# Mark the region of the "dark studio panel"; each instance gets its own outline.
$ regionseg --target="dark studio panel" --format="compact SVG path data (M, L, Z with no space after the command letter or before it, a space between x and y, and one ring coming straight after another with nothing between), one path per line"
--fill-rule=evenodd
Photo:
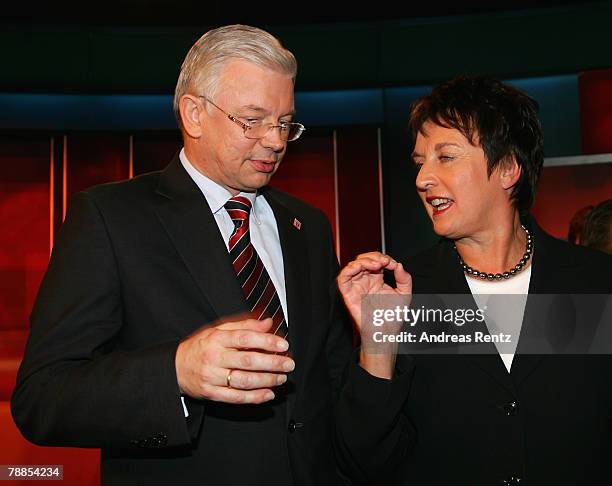
M182 146L180 131L150 132L135 133L132 137L132 144L133 176L137 176L143 174L164 169Z
M129 135L99 132L76 132L67 136L66 163L66 190L68 198L75 193L94 185L126 179L129 177Z
M432 229L431 223L425 211L415 188L416 173L411 155L413 148L413 138L408 126L408 122L411 104L419 97L431 93L431 88L427 86L410 88L398 88L385 90L384 104L386 117L382 133L382 148L386 245L387 253L396 258L401 259L433 244L437 239Z
M580 116L582 139L582 154L612 153L612 69L604 69L580 73L579 78L580 106Z
M379 138L379 128L371 126L344 127L337 130L337 199L338 197L340 260L343 266L360 254L371 251L383 250L381 194Z

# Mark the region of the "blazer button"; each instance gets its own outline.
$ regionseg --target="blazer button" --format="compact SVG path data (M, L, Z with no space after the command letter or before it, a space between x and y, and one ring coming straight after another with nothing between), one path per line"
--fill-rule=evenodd
M509 402L503 406L504 412L505 412L507 416L516 416L518 412L518 403L515 401L511 401Z
M297 422L292 419L291 419L288 424L288 429L289 433L292 433L296 431L296 429L303 427L304 424L300 422Z
M503 485L506 486L518 486L522 483L520 482L522 481L520 477L510 476L503 481Z

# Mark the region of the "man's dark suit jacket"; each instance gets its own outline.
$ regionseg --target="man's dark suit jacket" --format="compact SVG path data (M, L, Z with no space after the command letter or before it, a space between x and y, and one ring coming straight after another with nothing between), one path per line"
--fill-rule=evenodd
M283 484L318 485L333 483L334 473L332 400L351 350L350 329L337 314L334 283L337 267L329 224L323 213L284 193L269 189L262 190L275 215L283 254L288 311L290 352L297 366L273 404L239 406L187 399L190 418L186 419L180 402L174 360L178 342L205 324L247 311L223 238L204 197L176 157L163 172L149 174L124 182L94 187L75 196L61 230L31 317L31 332L12 401L13 416L24 436L36 444L102 448L102 484L217 485Z
M354 362L350 367L341 402L345 412L339 425L344 468L359 482L381 485L456 485L460 486L499 485L587 485L612 484L612 361L610 356L520 355L522 343L519 339L519 349L509 374L494 348L489 355L456 356L399 355L395 375L391 382L370 376ZM534 251L529 294L601 294L600 304L612 291L612 260L608 255L558 241L533 224ZM437 246L406 261L404 266L412 275L415 294L471 293L451 242L443 239ZM527 303L521 336L540 321L529 297ZM557 326L555 318L546 325Z

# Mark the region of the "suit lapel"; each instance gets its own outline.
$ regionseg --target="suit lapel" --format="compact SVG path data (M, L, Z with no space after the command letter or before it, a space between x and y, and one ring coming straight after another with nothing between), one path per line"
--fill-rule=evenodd
M543 357L534 353L527 337L531 329L536 328L547 317L541 313L547 308L537 304L534 295L558 293L571 273L566 270L576 264L564 258L562 244L539 228L533 218L529 218L527 224L534 237L534 251L529 291L518 345L510 373L508 373L497 351L492 344L486 354L475 355L470 358L475 364L510 390L516 389L542 362ZM469 287L453 253L451 242L444 242L432 277L443 276L441 285L435 285L439 292L449 292L470 293Z
M514 391L510 376L494 344L492 343L477 343L466 347L466 351L470 354L470 348L474 350L469 356L471 363L479 368L490 376L503 386L511 391ZM478 306L472 295L463 270L459 264L453 248L452 252L447 252L447 260L446 264L450 274L451 288L469 297L466 301L471 304L474 311L478 310ZM489 334L486 322L479 323L474 323L472 330L472 336L475 331L480 331L485 334Z
M295 359L296 367L294 372L290 374L289 381L295 389L288 396L288 407L287 420L290 416L298 389L298 385L303 382L302 377L309 347L311 314L311 287L309 265L309 254L305 232L314 230L302 224L296 216L277 196L272 190L266 188L261 191L273 210L277 224L283 257L289 328L290 355Z
M462 269L459 262L451 241L442 240L437 253L437 260L434 266L421 267L421 278L425 278L423 287L426 292L433 294L461 294L466 296L465 306L477 310L478 306L473 298ZM456 357L460 359L465 359L486 373L507 389L513 391L513 385L511 379L495 346L491 343L483 343L476 345L467 345L459 347L459 352L467 355ZM470 332L478 330L488 334L487 326L483 323L481 328L471 327ZM415 288L420 294L424 291Z
M536 328L541 322L545 322L547 316L543 313L545 306L537 304L535 294L549 294L558 293L560 284L562 286L567 278L565 271L567 266L571 266L573 262L568 262L563 257L559 242L539 228L532 218L527 222L534 239L534 251L532 263L532 272L529 287L529 292L521 332L521 336L512 369L512 379L517 386L528 377L542 361L543 357L535 354L528 340L522 338L528 335L530 329Z
M184 262L191 275L219 318L242 314L247 311L241 289L238 283L223 240L205 197L184 169L177 155L168 167L163 171L156 191L162 198L156 210L161 223Z

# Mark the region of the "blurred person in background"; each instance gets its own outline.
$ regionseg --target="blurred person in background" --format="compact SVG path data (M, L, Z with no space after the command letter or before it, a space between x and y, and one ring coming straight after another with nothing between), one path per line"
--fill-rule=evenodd
M585 222L589 214L594 206L590 205L577 211L572 218L570 222L568 234L568 241L573 244L580 245L582 240L583 228Z
M604 252L612 255L612 199L608 199L595 206L586 218L582 231L582 238L581 242L584 246Z

